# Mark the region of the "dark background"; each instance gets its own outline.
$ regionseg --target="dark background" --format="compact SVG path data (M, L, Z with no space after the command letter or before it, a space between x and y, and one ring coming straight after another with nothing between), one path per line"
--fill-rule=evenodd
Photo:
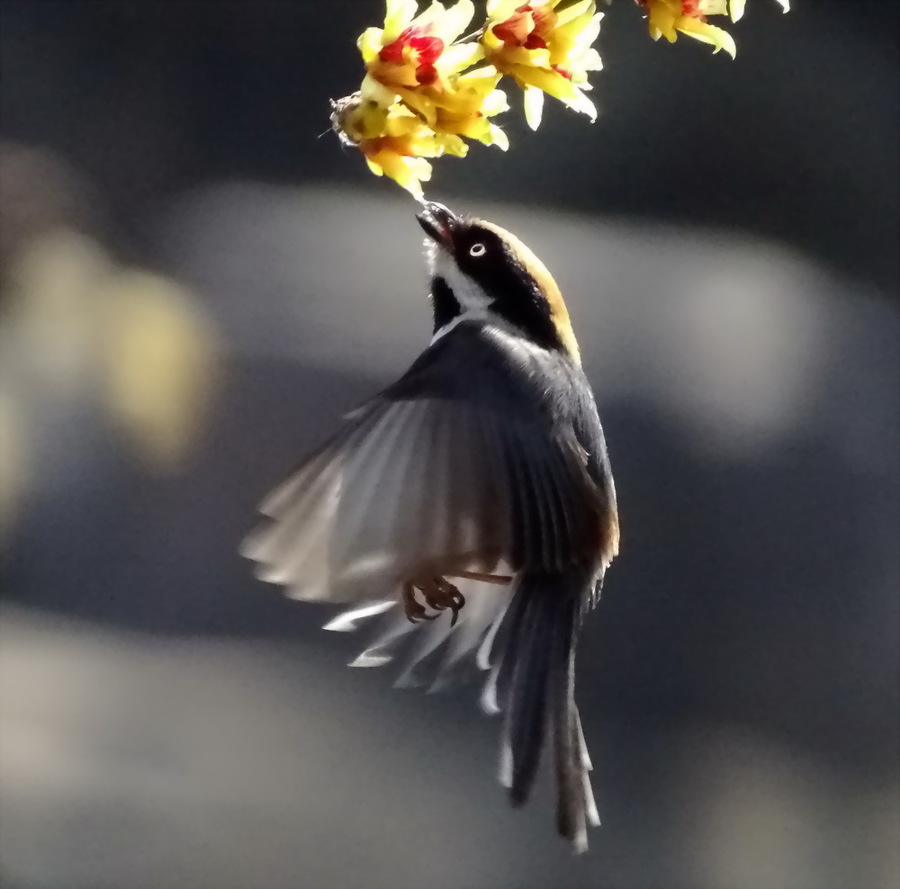
M550 103L540 132L528 132L511 89L510 154L474 146L466 160L440 159L428 195L490 217L521 234L554 271L567 296L607 430L621 501L624 548L586 630L578 680L603 821L587 857L575 861L553 836L545 792L524 812L509 812L494 781L496 726L473 708L474 689L432 698L390 691L387 671L344 672L359 642L319 632L326 615L260 586L234 552L261 494L331 429L340 414L402 371L424 343L429 324L412 202L327 134L327 99L353 91L361 75L355 36L382 17L378 2L0 2L0 262L0 539L4 601L0 659L0 883L14 887L396 887L567 886L786 889L900 886L900 776L898 772L900 449L898 342L898 3L807 0L783 17L775 0L749 0L735 63L690 40L653 44L631 2L610 6L598 43L606 68L592 79L602 115L595 126Z

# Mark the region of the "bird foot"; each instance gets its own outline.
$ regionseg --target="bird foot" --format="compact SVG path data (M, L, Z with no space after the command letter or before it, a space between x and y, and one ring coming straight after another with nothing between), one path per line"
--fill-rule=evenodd
M405 583L403 587L403 601L408 621L415 623L422 619L435 620L443 610L450 609L452 613L451 627L455 625L458 619L458 613L465 604L465 598L458 588L442 577L438 576ZM436 612L430 615L416 597L416 590L421 592L428 608Z

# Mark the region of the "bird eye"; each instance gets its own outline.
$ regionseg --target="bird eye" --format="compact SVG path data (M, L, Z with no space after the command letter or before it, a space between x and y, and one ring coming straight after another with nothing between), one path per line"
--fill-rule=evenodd
M486 248L484 244L479 242L472 245L469 251L472 257L478 257L482 255L486 252Z

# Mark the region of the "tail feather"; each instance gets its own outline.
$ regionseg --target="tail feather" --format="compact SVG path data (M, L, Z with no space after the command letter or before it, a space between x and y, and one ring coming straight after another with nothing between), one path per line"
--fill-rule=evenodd
M445 613L439 619L421 624L410 624L398 602L399 594L391 590L385 597L356 606L335 616L324 628L335 631L351 631L362 629L371 635L367 647L350 665L358 667L380 666L391 663L401 668L395 683L398 687L427 687L428 691L438 691L491 665L487 661L494 638L515 595L516 583L504 588L479 580L453 577L452 581L466 599L455 626L451 626L450 615ZM500 574L512 574L512 568L502 562L496 567Z
M447 615L427 625L414 627L396 607L396 600L386 599L356 607L332 620L325 628L335 630L352 630L374 618L383 622L377 637L351 665L375 666L398 660L405 665L396 685L424 685L436 691L467 665L491 671L482 696L482 705L488 713L502 712L500 778L516 807L527 802L536 779L545 745L552 746L557 799L556 812L557 829L579 853L587 849L587 827L600 824L589 779L591 766L574 697L575 648L582 615L594 590L594 575L587 566L574 566L562 571L531 571L518 574L505 596L498 598L497 586L471 580L461 583L467 601L452 632Z
M575 650L583 604L591 592L593 581L581 567L559 572L531 572L523 576L497 644L502 656L496 679L505 715L502 740L501 768L513 805L521 805L529 798L545 744L553 742L557 800L557 825L559 833L570 841L577 853L587 849L587 825L599 823L587 772L590 768L574 697Z
M552 625L548 626L545 604L537 596L532 596L526 607L527 613L520 629L520 648L527 656L517 658L513 667L513 676L509 694L509 705L506 729L512 754L512 776L509 796L514 805L522 805L528 798L539 766L547 720L547 681L551 668Z
M587 772L582 754L578 726L579 718L574 699L574 680L575 628L571 610L556 624L553 656L559 675L554 677L552 686L556 780L557 788L557 828L559 833L571 841L579 852L587 849L587 805L585 787L590 792L589 786L585 782Z

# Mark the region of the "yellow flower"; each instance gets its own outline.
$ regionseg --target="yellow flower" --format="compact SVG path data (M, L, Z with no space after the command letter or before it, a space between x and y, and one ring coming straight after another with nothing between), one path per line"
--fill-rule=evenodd
M516 5L520 0L488 0L488 19L482 37L485 59L503 74L511 76L524 91L526 120L534 130L540 123L544 93L548 93L575 110L586 114L594 121L597 109L583 91L590 89L586 72L602 68L599 55L592 45L598 34L602 15L597 13L594 0L578 0L557 10L561 0L546 0L524 5Z
M387 0L384 28L369 28L360 37L358 43L367 71L361 90L364 99L371 99L386 107L390 106L399 94L406 100L424 87L436 94L446 88L450 76L474 64L481 56L482 51L477 42L453 44L467 27L474 13L473 0L460 0L447 9L437 0L417 16L417 0Z
M504 148L509 147L503 130L486 120L507 108L505 94L496 88L501 75L490 67L458 74L481 58L483 50L477 42L452 43L468 25L475 11L471 0L461 0L448 8L435 1L416 17L417 2L390 0L384 29L370 28L361 37L359 43L368 70L361 88L362 97L389 108L399 99L438 134L461 135Z
M432 169L428 159L447 154L463 157L469 148L457 134L436 133L415 114L398 101L386 109L371 99L365 99L358 93L333 103L332 124L343 142L356 147L362 152L371 171L379 176L386 175L411 193L417 200L423 200L422 182L431 179Z
M678 31L713 46L715 53L723 49L734 58L737 46L729 33L708 23L706 17L710 15L729 15L732 21L736 22L742 17L746 5L745 0L638 0L647 10L647 17L651 35L655 41L662 35L670 42L675 42ZM789 0L777 0L785 13L789 10Z
M462 136L505 149L509 146L505 133L489 119L507 108L506 95L496 87L502 75L490 65L461 74L455 68L468 65L483 52L478 44L463 44L466 53L459 53L456 46L445 48L444 40L453 40L472 18L472 0L461 0L448 10L436 2L415 19L416 3L389 0L384 29L370 29L359 39L368 72L359 92L333 103L332 125L343 142L361 150L372 172L392 178L419 200L423 199L422 182L431 179L430 159L446 154L463 157L469 149Z
M674 43L679 32L714 46L714 53L723 49L733 57L736 53L736 45L730 34L722 29L709 24L705 17L710 14L725 14L727 10L727 0L638 0L647 10L647 16L651 37L657 41L661 36Z

